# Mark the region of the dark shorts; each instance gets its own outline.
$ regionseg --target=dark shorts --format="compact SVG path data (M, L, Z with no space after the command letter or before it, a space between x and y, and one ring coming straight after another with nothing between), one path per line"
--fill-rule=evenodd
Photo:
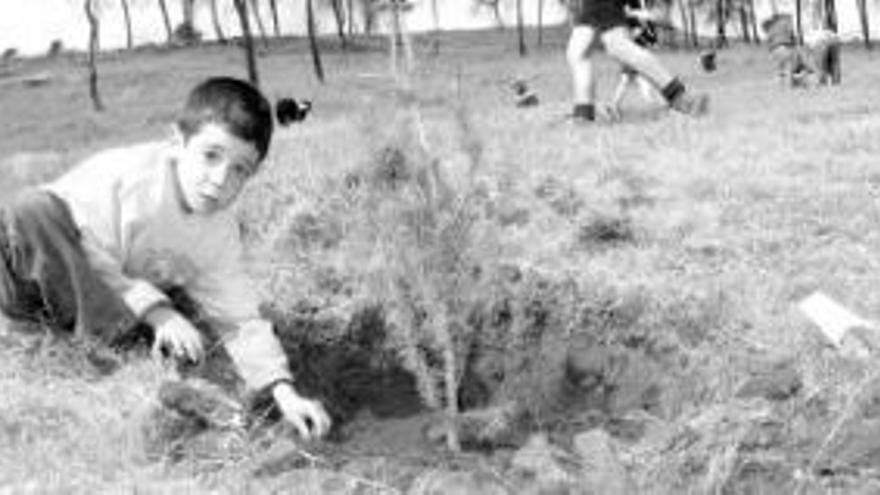
M621 0L576 0L574 3L574 24L580 26L590 26L600 32L602 32L616 27L627 26L627 20L624 9L624 2Z

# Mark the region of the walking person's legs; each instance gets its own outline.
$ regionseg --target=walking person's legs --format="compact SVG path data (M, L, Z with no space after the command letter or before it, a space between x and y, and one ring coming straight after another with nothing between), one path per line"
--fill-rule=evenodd
M573 92L573 118L580 120L586 120L590 121L595 119L595 77L591 59L595 37L595 29L587 25L576 25L572 29L567 48L566 54L571 73Z
M705 114L708 109L708 97L702 94L693 96L688 93L684 84L663 65L658 57L649 51L633 42L625 26L619 26L608 29L601 34L601 40L608 53L622 63L634 68L641 75L653 83L660 91L666 101L673 109L686 114L697 116Z

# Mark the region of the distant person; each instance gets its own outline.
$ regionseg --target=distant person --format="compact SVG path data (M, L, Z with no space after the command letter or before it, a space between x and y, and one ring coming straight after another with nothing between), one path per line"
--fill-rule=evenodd
M220 77L207 79L192 89L177 122L173 139L138 144L99 152L52 182L20 193L0 206L0 310L11 319L42 323L53 330L112 345L126 339L135 328L151 327L154 352L165 350L179 362L202 362L215 351L196 316L210 323L216 342L224 348L248 390L271 395L283 415L305 439L324 435L331 422L321 402L301 396L294 388L287 360L270 322L259 317L257 297L243 269L238 225L230 209L245 185L259 170L269 148L273 127L271 104L254 86L236 79ZM198 315L173 304L170 294L183 291L197 307Z
M840 40L836 33L826 28L821 27L804 33L804 45L799 46L790 14L775 14L762 22L761 26L767 37L769 50L776 66L777 76L783 86L804 87L809 85L812 78L819 84L838 84L841 78L840 61Z
M818 28L805 33L804 40L811 66L817 77L817 83L825 85L830 84L840 84L842 77L840 54L840 38L835 32L827 28Z
M639 73L635 68L622 62L617 86L614 91L608 110L611 117L616 120L622 117L621 103L628 89L633 86L637 86L644 100L650 103L662 103L663 99L653 84ZM632 39L638 46L649 49L657 44L658 40L657 26L655 22L643 16L628 15L626 20Z
M638 9L632 3L625 5L623 0L577 0L573 27L567 47L567 57L572 77L574 102L572 116L577 121L594 121L596 117L596 81L592 59L597 36L609 54L620 62L632 68L658 88L664 100L672 108L687 115L702 116L708 109L708 96L704 94L691 95L681 80L669 72L654 54L634 42L627 27L627 7Z
M799 86L804 82L806 75L811 71L798 46L791 15L777 13L761 22L761 26L767 38L768 48L775 65L777 77L782 86Z

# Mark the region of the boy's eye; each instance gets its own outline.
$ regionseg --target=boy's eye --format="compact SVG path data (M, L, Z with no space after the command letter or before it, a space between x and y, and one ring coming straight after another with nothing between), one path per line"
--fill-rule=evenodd
M204 153L204 157L207 161L211 163L215 163L219 161L222 157L221 153L215 150L206 150Z
M249 177L252 173L252 168L244 164L234 164L232 170L234 174L240 177Z

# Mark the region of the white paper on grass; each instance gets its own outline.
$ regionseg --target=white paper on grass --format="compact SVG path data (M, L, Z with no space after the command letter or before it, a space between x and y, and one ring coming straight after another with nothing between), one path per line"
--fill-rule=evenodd
M862 328L874 330L880 329L876 323L858 316L826 295L820 292L815 292L801 301L798 306L807 317L816 324L835 346L840 347L848 330L855 328Z

